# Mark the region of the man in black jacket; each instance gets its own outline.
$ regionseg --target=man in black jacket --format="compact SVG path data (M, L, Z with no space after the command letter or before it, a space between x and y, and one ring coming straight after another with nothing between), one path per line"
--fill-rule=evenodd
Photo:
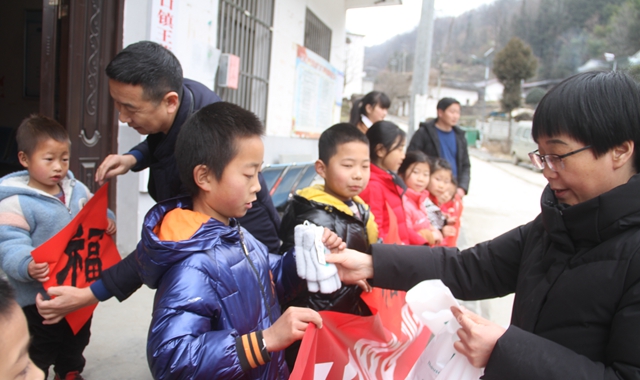
M122 50L107 66L106 73L109 78L109 90L119 112L119 119L147 138L124 155L114 154L107 156L96 172L96 180L101 184L108 179L132 171L150 169L148 188L150 196L158 202L187 193L179 178L174 154L175 142L181 127L190 115L206 105L221 101L215 93L200 83L183 78L181 65L176 57L168 50L156 43L149 41L142 41L133 44ZM129 255L121 262L102 273L102 278L86 289L66 287L52 288L50 295L59 296L51 301L38 301L42 316L57 318L77 308L115 296L121 301L127 298L143 284L137 272L134 255ZM261 189L247 215L240 219L240 223L255 237L269 248L270 252L278 252L279 246L278 231L280 219L270 197L265 181L259 173Z
M467 142L464 131L458 127L456 125L460 117L460 105L458 101L452 98L443 98L438 102L437 107L438 117L434 120L422 123L413 136L407 149L407 152L415 150L422 151L427 155L433 157L438 157L446 159L452 166L454 177L457 181L458 189L458 194L462 197L468 193L470 178L470 163Z

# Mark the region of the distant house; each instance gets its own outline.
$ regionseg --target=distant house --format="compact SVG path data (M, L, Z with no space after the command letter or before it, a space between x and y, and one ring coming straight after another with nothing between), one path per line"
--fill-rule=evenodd
M597 59L589 59L588 61L581 66L577 68L577 73L582 73L590 71L605 70L611 69L611 64L603 60Z

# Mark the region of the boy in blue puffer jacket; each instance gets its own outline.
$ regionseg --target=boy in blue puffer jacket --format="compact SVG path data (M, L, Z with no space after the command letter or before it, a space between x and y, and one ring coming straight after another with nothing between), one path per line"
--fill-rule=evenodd
M260 188L258 176L263 160L262 125L254 114L230 103L218 102L202 108L183 125L175 145L175 154L182 182L193 196L172 199L159 203L146 215L141 240L136 253L142 277L147 285L157 289L147 347L147 357L154 379L287 379L289 375L282 350L302 337L309 323L321 326L322 322L318 312L304 308L290 308L281 316L280 302L296 295L289 290L300 287L292 251L281 256L268 254L266 247L239 225L236 219L243 216L251 206ZM343 245L340 239L325 230L325 245Z
M27 319L32 341L29 347L29 354L35 364L46 373L51 365L55 365L56 379L79 379L85 364L83 352L89 341L91 319L75 335L65 319L55 324L45 325L35 306L36 296L39 292L47 297L42 284L49 279L49 263L35 263L30 252L58 233L76 216L92 195L88 188L74 177L69 170L70 143L69 136L64 127L54 120L43 116L33 115L23 120L16 133L19 161L27 170L10 174L0 179L0 266L8 276L9 281L16 290L17 300ZM109 221L107 233L112 234L116 232L113 212L108 211Z

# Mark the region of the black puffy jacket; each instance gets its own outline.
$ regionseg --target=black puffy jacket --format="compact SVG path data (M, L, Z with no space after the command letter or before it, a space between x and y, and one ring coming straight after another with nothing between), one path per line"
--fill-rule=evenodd
M325 227L334 232L345 241L347 247L364 252L368 252L371 241L377 241L377 228L367 205L357 197L354 200L367 224L353 215L344 202L324 192L323 186L317 185L299 191L289 202L283 215L280 231L280 237L282 241L281 252L285 252L294 246L294 227L307 221L316 225ZM332 294L310 293L304 289L293 301L283 305L283 309L292 306L309 307L317 311L328 310L361 315L370 315L370 311L360 297L361 289L356 286L344 286Z
M506 233L492 240L460 252L453 248L433 248L373 245L374 285L384 288L408 289L423 280L440 278L456 298L469 300L501 296L515 292L511 325L497 342L490 357L483 379L639 379L640 373L640 173L625 183L595 198L570 207L559 205L548 185L544 190L541 202L542 213L531 222Z

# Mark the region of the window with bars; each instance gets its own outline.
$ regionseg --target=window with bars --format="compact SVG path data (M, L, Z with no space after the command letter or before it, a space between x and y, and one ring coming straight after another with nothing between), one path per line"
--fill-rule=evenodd
M328 61L330 60L331 42L332 30L325 24L312 12L307 8L306 12L305 27L304 46L322 57Z
M265 123L266 118L269 78L269 70L271 47L274 0L220 0L219 7L219 16L218 47L222 53L230 53L240 57L240 71L238 89L223 88L216 85L216 92L224 100L241 106L253 112Z

